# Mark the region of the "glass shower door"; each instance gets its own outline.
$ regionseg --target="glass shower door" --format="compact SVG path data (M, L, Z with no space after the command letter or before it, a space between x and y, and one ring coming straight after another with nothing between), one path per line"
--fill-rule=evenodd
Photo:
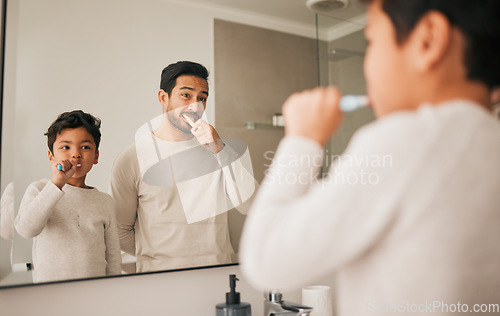
M366 47L366 42L363 31L366 24L364 15L349 19L349 21L335 17L317 14L316 19L317 24L318 66L318 79L321 86L333 85L339 88L343 95L351 94L360 95L366 95L366 84L363 69L363 64ZM332 159L343 152L353 134L362 126L374 120L375 117L371 108L366 107L344 115L343 123L325 147L325 156L324 173L331 164Z

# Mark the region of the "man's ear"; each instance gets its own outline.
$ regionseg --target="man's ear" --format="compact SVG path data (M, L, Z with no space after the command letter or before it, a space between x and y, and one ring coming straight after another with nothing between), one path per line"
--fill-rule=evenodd
M99 154L99 150L97 150L95 156L95 158L93 164L97 164L98 162Z
M158 99L161 104L165 104L164 103L168 102L169 96L167 92L166 92L162 89L160 89L158 93Z
M158 99L160 103L162 106L162 112L165 113L166 113L169 99L169 96L167 92L166 92L162 89L160 89L158 93Z
M437 66L442 60L446 58L446 53L450 46L451 38L452 34L451 25L448 19L441 13L437 11L430 11L422 17L414 28L408 40L411 41L412 49L412 58L418 70L424 72Z

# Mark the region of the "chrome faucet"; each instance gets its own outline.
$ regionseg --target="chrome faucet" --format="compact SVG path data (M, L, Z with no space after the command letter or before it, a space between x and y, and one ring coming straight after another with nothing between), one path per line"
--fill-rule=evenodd
M312 310L312 308L308 306L305 306L294 303L289 302L282 300L282 294L278 291L272 291L264 294L266 299L264 303L264 316L292 315L299 316L308 316Z

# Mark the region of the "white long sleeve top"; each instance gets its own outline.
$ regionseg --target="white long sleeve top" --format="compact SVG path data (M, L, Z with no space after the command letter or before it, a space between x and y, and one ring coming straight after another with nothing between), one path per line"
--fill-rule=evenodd
M15 220L15 228L20 235L26 238L34 238L32 254L33 258L33 282L43 282L94 277L121 274L121 257L117 230L112 198L108 194L100 192L96 188L86 189L66 184L61 190L49 180L41 180L30 184L23 197L18 214Z
M318 144L308 139L287 137L280 144L269 173L258 193L246 221L240 246L241 267L244 274L254 286L263 289L291 289L320 282L323 276L334 273L338 276L338 315L384 315L389 311L407 312L418 308L418 315L447 314L460 303L472 310L475 304L500 304L500 292L500 125L491 114L476 104L460 99L435 106L423 105L415 112L398 112L382 118L364 127L355 134L345 152L331 165L328 177L318 181L313 180L319 169L322 151Z

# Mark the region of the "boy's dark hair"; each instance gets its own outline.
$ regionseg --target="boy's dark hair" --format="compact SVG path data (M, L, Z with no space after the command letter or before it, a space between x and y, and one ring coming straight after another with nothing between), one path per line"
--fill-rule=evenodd
M406 40L413 29L422 17L430 11L438 11L448 18L451 24L461 30L465 38L466 45L464 55L464 63L467 70L467 78L471 80L478 80L486 84L490 89L500 84L500 0L382 0L382 8L390 18L396 30L397 42L401 44ZM360 0L366 3L370 3L374 0Z
M160 89L164 90L170 97L172 90L175 86L177 77L182 75L186 75L195 76L203 79L208 82L208 70L202 65L194 62L186 61L179 61L169 65L163 69L161 76L160 85Z
M52 153L53 151L53 145L56 139L57 135L61 133L64 129L69 128L75 128L83 126L93 137L96 147L96 151L98 150L101 138L100 128L101 124L101 120L91 115L80 110L76 110L69 112L65 112L59 115L57 119L49 126L48 131L43 135L47 136L47 143L49 148Z

